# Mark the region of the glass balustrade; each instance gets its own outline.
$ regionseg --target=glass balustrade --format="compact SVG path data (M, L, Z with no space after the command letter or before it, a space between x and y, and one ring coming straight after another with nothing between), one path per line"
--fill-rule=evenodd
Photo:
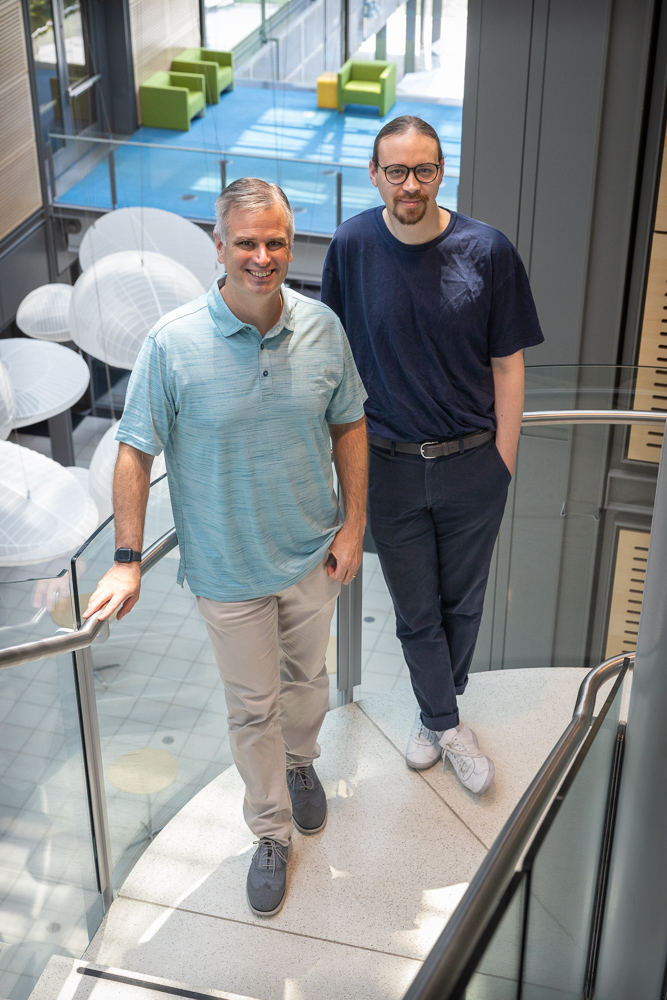
M369 182L367 151L362 149L358 162L335 159L333 155L305 157L265 154L266 142L261 135L252 143L256 151L231 151L171 144L116 140L89 136L63 136L53 133L53 143L66 144L49 163L55 205L98 212L137 205L167 210L199 222L213 223L215 219L215 201L223 187L242 177L254 176L279 185L288 197L294 211L296 230L301 233L331 236L340 222L381 202L378 192ZM456 155L453 167L445 167L445 186L440 200L445 207L456 208L458 187L458 159Z
M613 542L624 527L614 519L622 506L609 483L615 473L643 473L644 506L635 503L635 530L649 528L656 463L627 464L632 428L609 424L580 425L569 421L523 428L517 470L496 552L474 670L519 666L582 665L602 657L615 567ZM177 546L144 574L140 603L122 622L111 621L108 639L90 647L97 705L115 887L119 886L152 837L203 786L230 764L223 689L193 594L176 584ZM77 674L71 653L0 670L0 820L3 836L0 851L0 994L23 1000L51 954L80 955L102 917L90 820L90 807L78 708ZM516 996L519 914L530 950L521 961L524 998L553 987L572 990L590 970L591 959L579 942L593 919L599 885L595 882L618 719L618 692L594 727L586 754L573 770L565 799L554 807L492 929L492 939L468 987L468 998ZM74 558L72 574L0 584L0 649L77 627L91 591L114 560L114 524L104 524ZM526 410L601 409L660 410L659 371L606 369L528 369ZM362 621L362 694L410 684L394 631L393 610L375 554L364 553ZM165 476L151 487L146 519L145 549L174 527ZM338 656L334 626L327 660L333 682ZM556 959L546 961L553 939ZM350 622L345 620L345 640L349 646Z
M519 871L486 927L482 940L483 952L462 992L462 984L443 984L442 1000L452 1000L462 996L468 1000L541 1000L545 997L574 998L593 995L589 990L594 981L597 933L604 906L604 869L601 863L603 850L609 848L611 829L608 818L613 807L618 760L622 750L623 727L620 716L624 692L624 675L622 671L605 700L583 745L532 840Z
M0 670L0 996L26 1000L52 953L79 958L103 916L102 901L98 891L77 699L76 680L71 654L63 654ZM29 579L0 584L0 648L52 636L56 630L73 628L73 605L68 571L54 578Z

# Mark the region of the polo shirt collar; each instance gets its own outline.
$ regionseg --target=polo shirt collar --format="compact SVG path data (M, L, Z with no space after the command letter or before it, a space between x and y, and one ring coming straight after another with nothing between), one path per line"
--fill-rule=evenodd
M207 303L210 314L223 336L229 337L238 332L246 330L249 326L236 317L229 308L221 294L220 290L225 280L225 275L214 282L207 296ZM268 331L264 338L278 335L284 329L294 331L294 299L284 284L281 289L283 306L280 318L277 324Z

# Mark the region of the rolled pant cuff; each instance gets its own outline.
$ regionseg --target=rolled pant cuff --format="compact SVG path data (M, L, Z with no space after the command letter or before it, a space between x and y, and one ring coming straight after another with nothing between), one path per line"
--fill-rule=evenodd
M432 731L439 732L456 727L459 723L459 715L458 709L453 713L436 717L426 717L422 711L421 715L423 724Z

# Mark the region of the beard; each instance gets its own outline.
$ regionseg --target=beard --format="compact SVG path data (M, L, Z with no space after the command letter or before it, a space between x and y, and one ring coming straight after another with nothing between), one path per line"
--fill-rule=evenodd
M402 203L399 195L394 198L392 209L392 214L396 217L398 221L404 225L413 225L419 223L424 217L427 211L428 199L422 195L415 196L421 203L413 208L406 208Z

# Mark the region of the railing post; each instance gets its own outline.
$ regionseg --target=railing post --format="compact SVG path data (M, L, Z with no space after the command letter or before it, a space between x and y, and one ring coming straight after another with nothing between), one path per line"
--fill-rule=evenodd
M226 168L230 161L226 159L221 159L219 162L220 167L221 179L221 193L225 190L227 185Z
M113 870L102 755L94 683L92 648L89 646L73 653L78 690L82 741L91 814L91 823L95 846L95 856L99 890L103 899L104 911L108 910L113 899L112 875Z
M109 178L112 208L114 211L117 207L117 193L115 167L115 157L113 147L110 147L108 155L108 162Z
M342 202L343 178L342 171L338 171L336 174L336 227L338 228L342 222Z
M338 602L337 657L337 673L338 707L353 702L353 687L361 683L361 655L363 567L360 566L356 576L350 584L342 587Z

